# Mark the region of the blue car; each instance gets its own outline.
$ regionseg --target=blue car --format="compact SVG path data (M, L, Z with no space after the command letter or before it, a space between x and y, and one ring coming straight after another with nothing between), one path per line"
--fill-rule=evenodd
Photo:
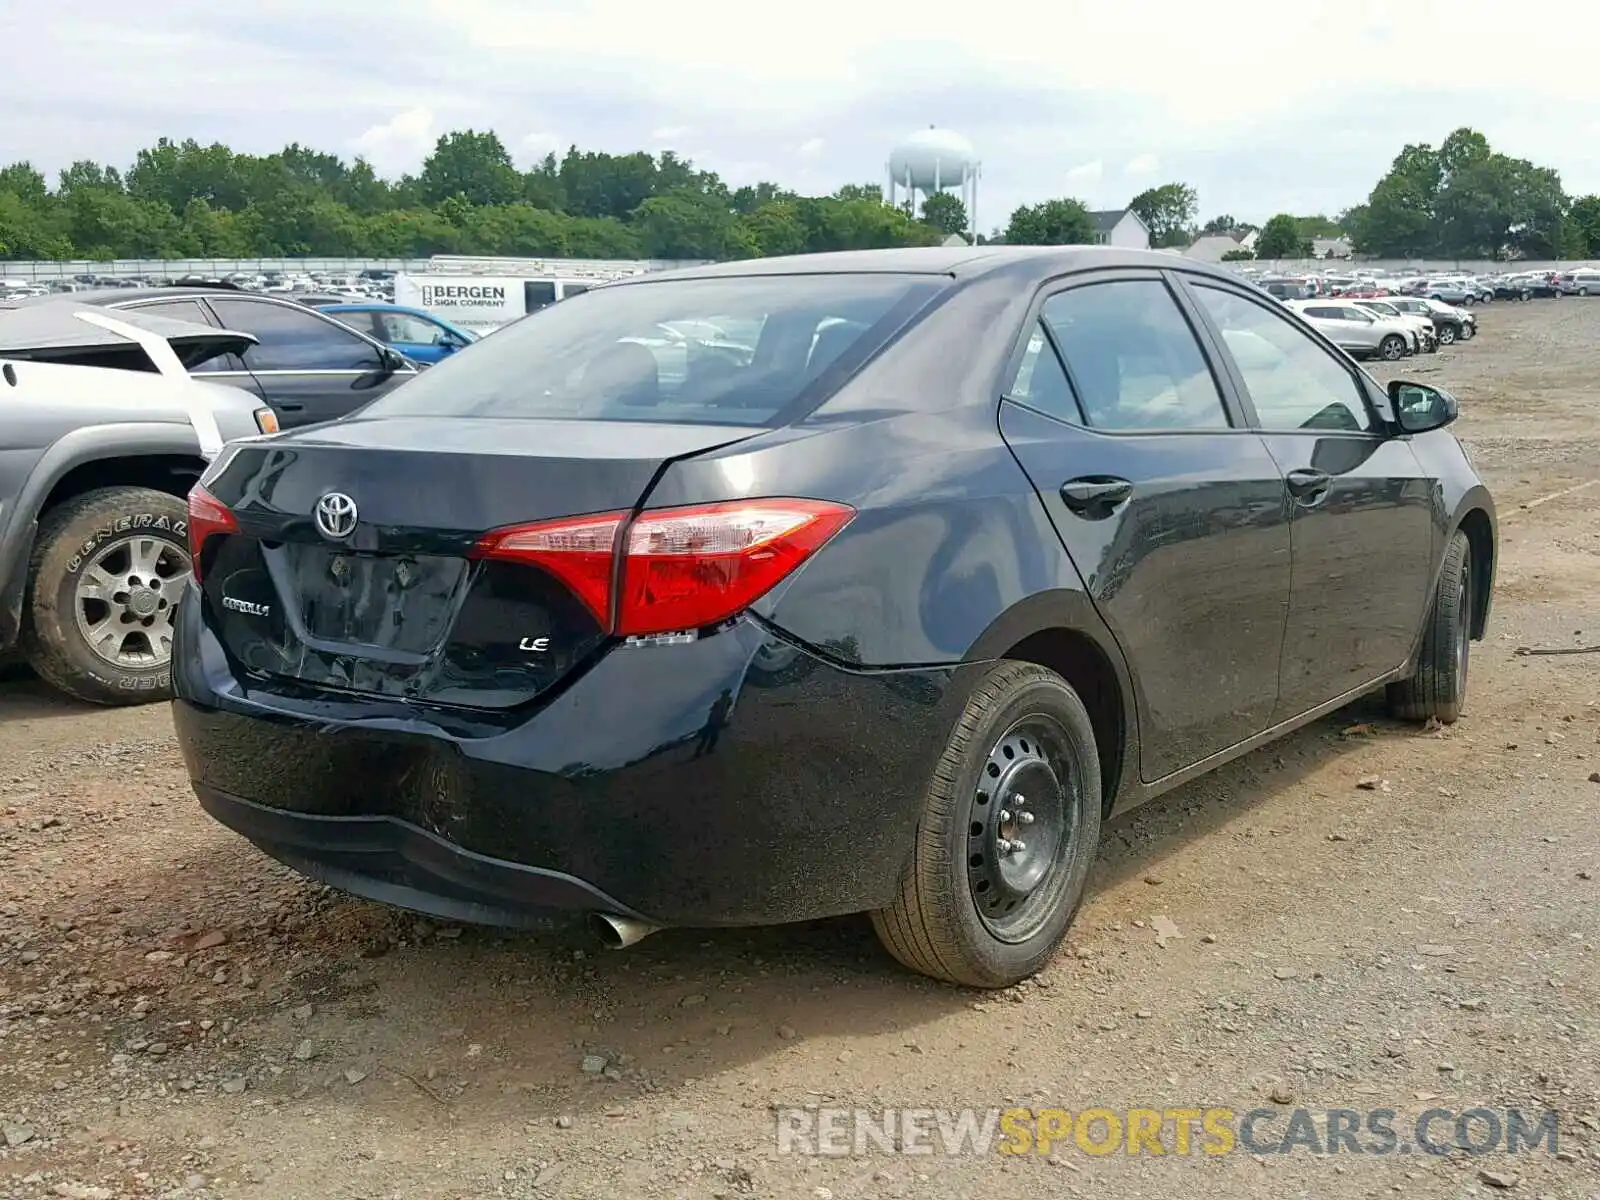
M319 310L358 330L387 344L420 365L436 363L477 340L477 336L421 309L383 303L319 304Z

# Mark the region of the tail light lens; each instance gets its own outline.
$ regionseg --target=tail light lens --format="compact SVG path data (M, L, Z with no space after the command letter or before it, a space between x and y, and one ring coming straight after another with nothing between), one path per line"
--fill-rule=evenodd
M629 514L625 512L613 512L512 527L490 533L478 542L473 556L530 564L542 568L566 585L591 612L603 629L609 626L614 562L618 535Z
M236 518L229 508L216 499L205 487L197 483L188 494L188 542L194 578L198 583L202 577L202 554L207 539L214 535L238 533L239 529Z
M487 535L476 547L477 556L535 564L566 583L605 627L612 627L613 581L620 580L614 632L628 637L698 628L736 616L793 572L845 526L856 512L850 506L821 501L783 498L731 502L642 512L629 524L627 513L608 513L514 527Z

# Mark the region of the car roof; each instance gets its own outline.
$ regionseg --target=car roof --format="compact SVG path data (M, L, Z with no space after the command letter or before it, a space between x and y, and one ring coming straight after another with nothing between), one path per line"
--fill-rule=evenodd
M106 306L153 299L236 298L276 301L280 299L229 287L201 285L177 285L148 287L96 289L70 293L72 302Z
M389 312L410 315L438 323L442 319L422 309L381 302L353 302L320 304L314 306L320 311L327 313L350 312Z
M664 272L649 272L608 283L607 287L638 286L665 279L713 278L868 273L940 275L967 280L1003 270L1041 280L1073 271L1125 267L1195 271L1237 282L1239 277L1231 271L1165 252L1106 246L982 246L906 248L843 251L730 261Z

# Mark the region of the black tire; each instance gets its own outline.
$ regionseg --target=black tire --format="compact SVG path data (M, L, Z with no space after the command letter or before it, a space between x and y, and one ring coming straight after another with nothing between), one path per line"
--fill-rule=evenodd
M1039 665L1004 661L993 667L974 689L935 768L916 835L914 852L894 903L870 915L878 936L890 954L912 970L947 982L981 988L1005 988L1039 971L1057 950L1079 906L1098 845L1102 798L1100 769L1092 723L1080 698L1061 676ZM1031 858L1016 859L1000 847L1024 828L1035 839ZM1034 868L1044 871L1019 898L1016 888ZM1040 806L1039 815L1003 807L1018 802Z
M1402 719L1419 721L1434 718L1446 725L1458 720L1464 706L1470 657L1472 615L1474 600L1470 543L1465 533L1457 530L1448 545L1435 595L1427 620L1414 674L1408 679L1389 685L1386 699L1392 716Z
M80 700L103 705L142 704L170 698L170 621L178 593L189 573L186 504L175 496L143 487L114 487L91 491L67 500L43 514L30 567L29 588L21 640L24 653L38 676ZM91 596L90 570L105 571L122 590L106 596ZM117 654L102 653L91 643L90 634L97 627L116 640ZM126 553L130 569L120 570L117 556Z
M1385 361L1393 362L1405 357L1408 347L1405 339L1398 335L1391 334L1383 338L1379 347L1379 356Z
M1441 346L1447 346L1455 343L1458 336L1458 330L1454 325L1448 324L1440 327L1438 331L1438 344Z
M1589 293L1587 286L1577 288L1577 295L1581 297L1587 297Z

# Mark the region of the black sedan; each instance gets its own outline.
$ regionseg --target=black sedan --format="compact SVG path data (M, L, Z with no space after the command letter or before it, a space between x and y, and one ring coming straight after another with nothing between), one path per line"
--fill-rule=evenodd
M1470 641L1483 638L1496 564L1495 506L1448 427L1458 410L1450 394L1418 383L1380 387L1325 338L1233 274L1152 252L1024 247L879 251L726 264L620 282L527 317L339 422L230 446L190 496L195 580L178 614L175 727L201 805L296 870L359 894L448 919L532 926L563 910L587 913L614 945L664 926L748 925L868 911L888 950L917 971L971 986L1007 986L1043 966L1063 938L1082 896L1103 820L1379 688L1400 717L1454 722L1465 700Z

